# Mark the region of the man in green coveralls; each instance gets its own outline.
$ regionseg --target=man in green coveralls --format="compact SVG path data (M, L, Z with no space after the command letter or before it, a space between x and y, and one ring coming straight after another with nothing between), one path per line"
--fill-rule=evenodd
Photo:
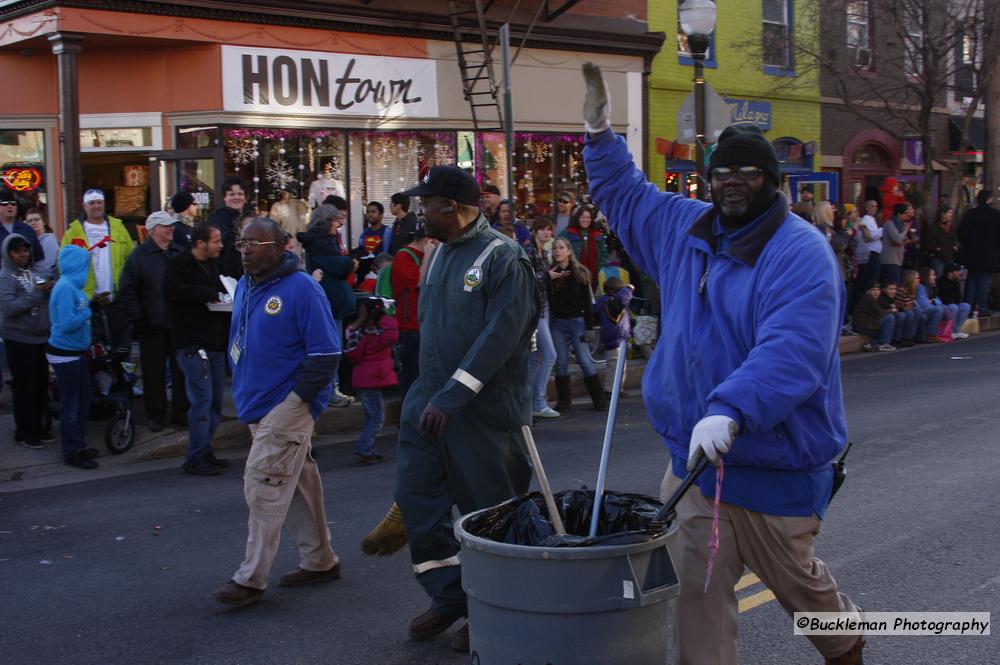
M531 423L529 358L531 339L539 313L539 299L531 265L523 250L515 242L492 228L477 206L481 190L473 177L457 166L431 167L421 184L402 195L421 197L428 235L442 242L430 260L420 292L419 317L421 324L419 376L405 397L401 415L395 496L404 519L415 575L432 600L431 608L410 622L409 632L411 639L428 639L444 631L467 614L466 597L461 585L459 545L453 534L452 509L456 505L462 514L495 505L528 490L531 474L530 462L521 433L521 426ZM452 647L468 651L468 624L453 636Z

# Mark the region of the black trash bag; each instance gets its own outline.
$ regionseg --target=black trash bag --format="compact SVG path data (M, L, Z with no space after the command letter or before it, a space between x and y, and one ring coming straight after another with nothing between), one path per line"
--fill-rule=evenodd
M650 525L663 503L656 499L640 494L605 492L598 524L598 535L591 539L588 535L593 507L594 491L584 489L563 491L554 495L556 505L567 531L566 535L557 535L548 518L542 495L538 491L522 495L485 511L466 522L465 528L468 533L494 541L518 545L546 547L571 547L624 545L650 541L663 533L663 527Z

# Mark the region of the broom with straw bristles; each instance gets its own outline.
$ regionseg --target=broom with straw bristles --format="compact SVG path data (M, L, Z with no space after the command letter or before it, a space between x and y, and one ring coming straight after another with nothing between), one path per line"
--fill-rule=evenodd
M407 544L408 540L399 506L394 501L392 506L377 526L366 536L361 545L362 551L368 555L388 556L400 550Z

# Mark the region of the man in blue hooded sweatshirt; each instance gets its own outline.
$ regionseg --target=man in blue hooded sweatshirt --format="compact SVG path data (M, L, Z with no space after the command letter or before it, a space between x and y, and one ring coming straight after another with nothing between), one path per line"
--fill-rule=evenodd
M817 229L789 212L787 200L778 190L779 168L773 148L756 127L731 126L722 133L709 162L712 204L657 190L635 166L623 139L610 130L610 102L600 68L586 63L584 115L588 138L584 154L592 195L635 264L655 279L661 288L662 333L642 383L649 418L671 453L662 493L669 493L702 454L718 465L725 454L719 525L719 547L710 581L705 588L717 474L704 473L678 507L677 565L682 587L675 617L680 665L736 665L737 603L734 587L746 565L769 587L787 612L856 612L854 604L841 592L822 561L813 557L814 541L832 491L834 459L847 443L837 343L844 309L844 286L832 251ZM828 665L855 665L862 662L863 639L857 635L815 635L809 637Z
M281 586L297 586L339 579L340 563L331 546L325 511L321 479L310 451L313 427L329 398L342 347L326 296L318 284L300 268L298 257L284 250L285 234L274 221L257 217L247 225L235 247L241 253L244 276L240 279L235 294L228 352L233 372L232 394L239 418L250 426L253 440L244 473L244 492L250 512L245 560L228 584L215 593L219 602L243 606L260 600L267 585L268 574L278 548L282 524L286 523L299 548L300 567L280 579Z

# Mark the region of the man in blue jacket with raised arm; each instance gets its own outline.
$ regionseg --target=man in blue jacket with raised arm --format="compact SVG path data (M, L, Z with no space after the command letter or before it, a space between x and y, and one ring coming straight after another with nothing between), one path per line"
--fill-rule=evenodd
M846 444L846 424L841 389L838 345L845 291L833 252L816 228L789 212L786 196L777 191L780 169L771 145L756 127L731 126L722 133L709 163L712 204L659 191L634 164L623 139L610 130L608 92L599 68L589 63L583 67L587 87L584 114L588 136L584 157L593 198L636 265L656 280L661 289L662 333L643 379L645 404L652 424L669 450L670 461L661 493L668 494L702 454L718 465L725 456L719 523L719 547L710 581L705 589L717 474L704 473L678 507L679 535L674 549L682 587L675 619L680 665L735 665L738 608L734 587L746 565L768 586L787 612L857 612L851 600L841 593L823 562L813 557L815 537L832 491L834 459ZM809 637L828 665L860 664L863 641L859 635L817 635Z
M334 326L329 304L320 286L301 269L297 256L284 250L285 234L272 219L254 218L234 246L241 254L244 273L236 288L228 348L229 360L233 370L232 395L240 421L249 424L253 439L244 474L244 491L250 514L245 560L227 585L215 592L218 602L243 606L260 600L267 585L268 574L278 548L282 525L286 523L298 546L300 561L298 569L281 577L280 586L300 586L339 579L340 563L330 544L321 479L310 450L314 424L327 403L341 352L340 337Z

